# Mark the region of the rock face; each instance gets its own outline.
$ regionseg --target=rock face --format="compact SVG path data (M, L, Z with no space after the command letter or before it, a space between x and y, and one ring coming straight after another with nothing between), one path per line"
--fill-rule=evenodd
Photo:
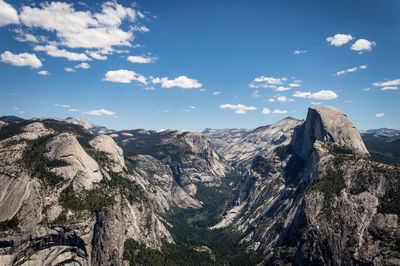
M248 166L256 155L267 156L278 146L288 144L291 140L294 128L295 128L303 122L289 117L271 125L262 127L252 130L229 129L217 130L209 129L204 131L203 134L208 138L209 138L214 148L226 159L230 161Z
M354 124L338 109L331 107L310 108L305 121L286 118L274 124L251 130L207 130L202 134L194 132L171 130L160 132L142 130L127 130L95 136L83 127L60 120L10 121L0 123L0 265L125 265L123 258L124 244L127 239L133 239L149 248L161 250L163 243L174 243L173 228L165 219L172 209L191 211L194 227L203 223L198 211L218 196L218 191L234 191L228 200L219 199L223 206L216 206L210 219L206 226L223 216L211 229L231 227L242 233L240 243L248 243L249 249L256 250L262 255L262 264L271 265L291 264L300 265L400 265L400 178L400 167L372 160ZM232 170L241 171L239 178L223 179ZM225 206L231 206L225 213Z
M160 248L163 241L173 244L173 240L156 210L160 207L154 202L148 200L154 195L139 183L149 176L139 175L145 169L127 168L122 150L109 136L93 136L79 126L69 125L62 121L45 120L38 122L7 122L0 131L0 208L1 229L0 234L0 265L55 265L69 263L81 265L122 264L123 243L128 237L155 249ZM187 207L197 207L201 204L187 196L188 200L184 199L185 193L182 189L176 195L170 207L174 206L180 194Z
M351 121L339 109L328 106L322 106L320 107L309 108L306 121L296 132L293 138L294 140L293 145L299 155L303 158L308 157L313 148L314 141L331 142L337 145L354 148L358 153L369 154L357 129Z
M319 264L327 265L358 264L399 264L400 253L395 247L400 231L398 225L399 205L394 198L400 191L398 175L400 171L398 167L383 164L372 160L352 123L337 109L330 107L310 108L305 122L294 130L294 136L289 145L281 146L267 157L256 156L252 161L250 173L241 185L237 199L222 221L213 228L217 228L234 225L244 233L243 241L253 243L251 248L259 250L265 255L265 264L277 264L290 263L298 265ZM385 238L386 233L391 237Z

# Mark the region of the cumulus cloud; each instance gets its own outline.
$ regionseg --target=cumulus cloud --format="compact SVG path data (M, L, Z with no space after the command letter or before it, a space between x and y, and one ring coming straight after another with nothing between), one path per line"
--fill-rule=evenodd
M108 57L105 55L103 55L97 52L91 51L87 51L85 52L93 58L97 60L107 60Z
M240 114L245 114L247 110L248 111L252 111L257 109L256 107L252 106L248 106L241 104L234 105L232 104L224 104L219 106L221 107L219 108L224 109L228 109L235 110L235 113Z
M363 70L367 68L367 65L360 65L359 67L355 66L357 67L348 68L348 69L336 72L337 77L338 76L348 73L358 71L356 70L361 69Z
M151 63L155 61L155 58L140 56L130 56L126 59L129 61L133 63Z
M284 78L277 78L271 77L262 76L255 78L251 84L250 82L249 86L252 88L257 88L261 87L268 88L276 88L276 85L280 85L287 81L287 78L283 77Z
M277 96L277 100L280 102L290 102L295 101L293 99L285 97L286 96L279 96L278 98Z
M271 102L275 102L275 99L273 98L269 98L268 101Z
M19 22L18 12L9 4L5 2L2 0L0 0L0 27L3 26L10 24L18 24Z
M220 95L223 93L220 91L216 91L211 94L215 95Z
M281 110L277 109L273 111L272 110L272 114L286 114L289 112L286 110Z
M66 67L63 69L67 72L76 72L76 70L70 67Z
M41 61L39 60L35 54L26 53L14 54L13 53L9 51L4 51L0 56L2 62L11 64L15 66L29 66L32 68L40 68L42 65Z
M112 71L108 71L103 79L103 81L117 82L120 83L131 83L131 81L135 80L144 84L147 84L147 81L145 77L139 74L134 71L124 70L126 69L119 69L121 70Z
M37 72L39 73L37 74L41 75L46 76L51 74L46 70L42 70Z
M270 114L270 112L269 108L265 108L267 107L263 108L262 113L263 114Z
M289 86L292 87L300 87L301 85L297 83L290 83Z
M115 112L104 109L99 109L97 110L93 110L86 112L85 113L85 114L92 115L100 116L103 115L114 115L117 113Z
M400 79L396 79L394 80L390 80L382 82L375 82L374 81L373 86L378 86L382 87L389 86L396 86L400 85Z
M298 55L299 54L303 54L307 52L306 50L296 50L295 49L294 54Z
M161 83L161 87L165 88L178 87L188 89L195 88L199 88L203 85L197 81L197 80L189 78L183 75L170 81L167 77L159 78L152 78L152 83L157 84Z
M88 69L90 68L90 65L87 63L81 63L77 65L76 64L75 68Z
M72 3L56 2L44 2L39 7L23 6L20 15L21 22L26 26L31 28L35 27L55 33L57 37L59 44L71 48L110 48L114 46L130 46L133 39L133 29L126 31L122 30L120 26L124 20L135 22L137 13L134 9L120 5L113 1L103 3L101 12L95 13L88 11L76 11Z
M77 53L68 51L64 49L58 49L56 46L52 45L41 46L39 45L40 46L35 46L34 49L36 51L42 51L46 52L49 56L66 58L70 61L87 61L91 60L86 54L82 53Z
M280 86L276 88L275 91L279 92L286 91L292 89L289 87Z
M353 40L353 37L349 34L336 34L336 35L329 37L326 38L326 41L330 43L330 45L337 46L341 46L347 43L352 40Z
M295 97L306 98L308 98L320 100L332 100L337 98L338 97L336 93L330 90L320 90L322 91L314 92L304 92L298 91L292 95Z
M379 118L384 116L384 113L377 113L376 116L377 117Z
M369 41L365 39L358 39L351 47L352 50L357 51L361 54L362 53L366 51L371 51L373 46L376 46L376 43L374 42Z

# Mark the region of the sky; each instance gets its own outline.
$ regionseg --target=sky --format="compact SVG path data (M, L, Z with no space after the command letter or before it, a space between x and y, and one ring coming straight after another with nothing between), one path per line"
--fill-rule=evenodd
M185 0L91 1L44 1L0 0L0 115L15 115L24 118L56 117L61 118L73 117L87 119L93 123L117 130L141 128L158 130L167 128L200 131L206 128L254 128L274 123L288 116L304 120L309 106L329 105L341 109L360 129L387 128L400 128L399 102L400 94L400 0L373 1L367 0L324 1L316 0L230 1L218 0L189 1Z

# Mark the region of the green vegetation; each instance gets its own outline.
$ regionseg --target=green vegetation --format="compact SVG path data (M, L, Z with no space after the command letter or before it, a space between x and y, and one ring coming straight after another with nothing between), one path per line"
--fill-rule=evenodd
M52 135L47 136L41 137L34 140L27 141L27 146L23 153L22 158L20 163L28 170L31 177L36 178L40 180L45 184L49 186L55 186L65 181L64 180L63 177L57 175L49 170L49 168L65 166L69 164L61 160L54 160L52 161L43 156L46 151L46 143L54 136Z
M109 174L111 178L111 180L104 180L100 183L103 187L104 190L111 189L116 189L132 204L133 202L137 202L139 203L146 199L145 194L141 186L139 185L134 181L123 177L121 174L110 171Z
M11 122L7 125L1 128L0 131L0 141L11 137L23 133L22 128L32 122L30 122L24 121L26 122Z
M398 183L398 184L392 187L381 199L381 203L379 207L378 208L378 212L382 213L393 214L400 216L400 183ZM399 175L398 178L400 177Z
M93 213L99 213L103 211L108 207L113 205L115 203L114 199L103 190L99 188L96 188L92 190L82 192L82 195L78 195L73 191L72 184L65 189L61 192L59 202L64 208L76 211L87 210L91 211Z
M322 192L326 195L329 196L336 195L340 195L340 191L345 187L343 175L343 173L340 169L335 171L331 168L328 168L326 175L321 179L311 185L311 190L317 190Z
M176 245L164 243L161 252L155 250L147 249L142 245L132 240L126 240L124 247L124 258L130 261L131 265L138 263L145 265L250 265L254 265L262 259L254 252L246 252L247 245L238 244L243 237L240 232L232 228L228 228L216 230L209 230L208 227L215 225L220 219L221 215L234 198L235 188L243 177L242 175L235 173L230 173L225 177L222 185L218 187L208 187L201 183L196 184L198 188L196 198L204 203L202 209L182 209L176 208L170 211L165 215L165 219L173 226L168 228L174 239ZM204 252L205 247L209 252Z
M12 219L8 220L7 220L0 222L0 232L6 231L9 230L16 230L18 227L19 221L15 214L14 217Z
M400 165L400 139L394 140L393 141L376 139L368 136L363 136L364 142L370 154L375 160L386 163Z
M282 146L278 146L274 151L277 156L282 160L285 160L292 152L292 147L289 145L284 145Z

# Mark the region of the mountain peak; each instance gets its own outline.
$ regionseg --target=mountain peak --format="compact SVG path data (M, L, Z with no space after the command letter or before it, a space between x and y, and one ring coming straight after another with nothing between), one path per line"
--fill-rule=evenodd
M315 140L324 141L328 141L337 145L350 147L360 153L369 154L360 135L358 130L348 117L340 110L334 107L328 106L321 106L319 107L309 107L307 117L303 125L296 129L293 139L293 143L297 152L301 157L306 158L312 150Z

